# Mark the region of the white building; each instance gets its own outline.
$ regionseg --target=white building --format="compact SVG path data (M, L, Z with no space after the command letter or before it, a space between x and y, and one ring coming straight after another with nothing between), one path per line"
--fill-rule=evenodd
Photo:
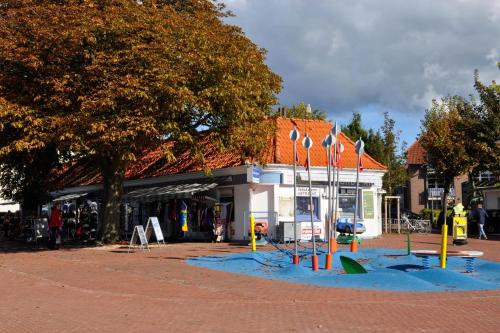
M176 216L179 201L187 201L190 214L188 238L205 238L209 234L206 222L210 208L219 203L226 207L221 216L227 219L227 236L233 240L248 239L248 216L252 211L257 222L267 222L270 236L277 238L279 222L293 222L293 162L292 143L288 135L295 125L303 136L306 130L314 142L310 154L314 220L323 233L328 206L327 163L325 150L320 143L332 127L331 123L315 120L305 121L279 117L276 121L276 133L269 145L266 160L253 163L241 160L238 152L218 152L207 137L201 142L206 148L205 161L213 171L210 177L201 172L187 152L177 155L177 161L167 163L160 150L146 154L143 158L130 168L125 185L124 210L124 229L130 231L135 224L144 224L148 216L158 216L166 237L178 235L179 227ZM381 194L384 166L366 154L361 157L364 170L360 175L359 202L359 216L364 222L366 230L361 237L376 237L382 234ZM354 217L354 205L356 197L356 156L353 142L341 133L338 138L346 148L341 157L339 204L341 217L350 218ZM97 174L85 174L82 178L81 166L69 167L61 177L66 186L55 195L60 196L79 193L86 197L98 198L102 189L101 180ZM297 221L302 222L303 232L310 232L310 203L307 172L302 165L305 161L306 151L299 142L297 146L299 163L297 170Z

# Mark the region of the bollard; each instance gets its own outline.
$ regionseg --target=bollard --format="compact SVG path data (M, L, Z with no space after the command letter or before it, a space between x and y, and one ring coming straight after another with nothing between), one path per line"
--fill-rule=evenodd
M441 247L440 262L440 266L442 269L446 268L446 264L447 244L447 239L448 227L445 222L442 227L442 240Z
M253 214L250 214L250 218L251 240L251 246L252 252L256 252L256 245L255 228L255 222Z
M410 256L411 254L410 238L410 233L408 229L407 238L407 255Z

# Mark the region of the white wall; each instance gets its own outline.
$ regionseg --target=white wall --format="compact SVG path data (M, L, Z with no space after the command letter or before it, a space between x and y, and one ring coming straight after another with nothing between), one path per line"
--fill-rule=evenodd
M249 184L244 184L240 185L234 185L234 202L235 206L234 211L235 216L234 227L235 233L232 239L239 240L248 239L247 232L244 228L245 223L244 222L245 218L244 214L250 210L250 205Z
M489 210L492 209L500 209L500 205L499 201L500 195L500 190L494 189L490 190L484 190L484 208Z

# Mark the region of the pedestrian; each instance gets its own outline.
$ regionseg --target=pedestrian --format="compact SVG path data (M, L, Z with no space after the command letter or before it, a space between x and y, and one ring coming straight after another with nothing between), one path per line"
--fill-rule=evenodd
M10 232L11 224L13 218L12 213L9 209L8 211L4 217L3 224L4 236L5 238L9 237Z
M49 248L54 249L58 249L60 244L61 239L59 238L61 237L60 233L62 226L62 221L61 212L59 209L58 205L54 205L51 210L51 214L50 218L49 227L50 233Z
M487 239L487 237L484 231L484 226L486 219L488 216L487 212L483 208L481 203L479 203L476 209L476 214L478 226L479 234L478 239L481 239L481 236L484 236L485 239Z

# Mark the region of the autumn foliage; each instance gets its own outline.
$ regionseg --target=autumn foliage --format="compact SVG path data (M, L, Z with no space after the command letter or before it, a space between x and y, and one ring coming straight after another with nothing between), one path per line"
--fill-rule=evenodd
M264 63L266 52L252 43L239 28L223 23L225 12L221 6L207 0L157 1L110 0L106 1L72 0L63 1L7 0L0 3L0 138L0 160L14 153L35 151L54 144L65 159L93 158L104 179L104 221L101 236L104 241L114 241L119 237L118 220L123 177L128 165L147 147L154 147L167 138L192 149L193 157L203 163L203 148L196 144L199 130L211 131L220 149L236 148L245 153L258 155L263 143L258 141L266 127L258 125L269 115L282 81ZM175 159L175 150L164 152Z

